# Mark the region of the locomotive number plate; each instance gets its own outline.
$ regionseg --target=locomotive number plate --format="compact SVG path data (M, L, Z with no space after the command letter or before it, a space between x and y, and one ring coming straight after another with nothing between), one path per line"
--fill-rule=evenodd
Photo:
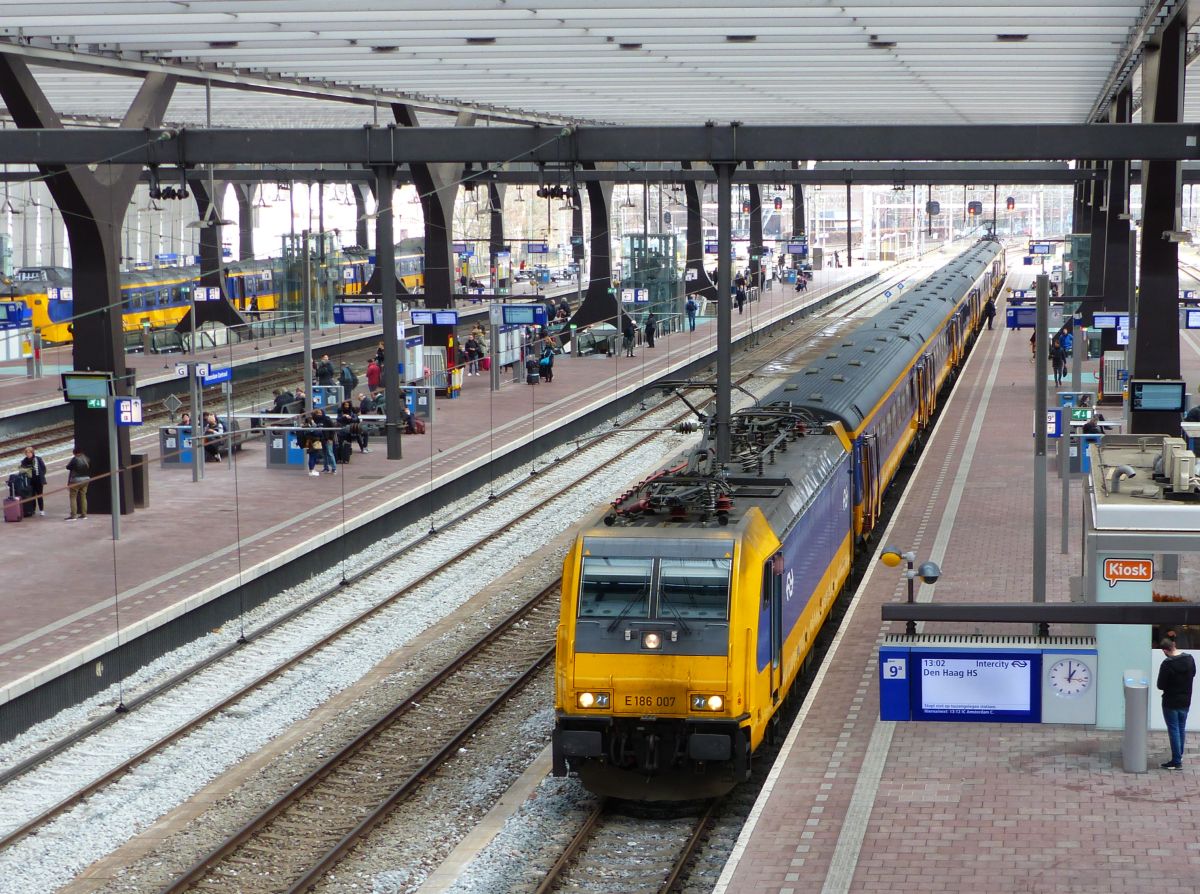
M625 709L663 708L668 709L675 708L679 699L673 695L625 695L621 697L620 706Z

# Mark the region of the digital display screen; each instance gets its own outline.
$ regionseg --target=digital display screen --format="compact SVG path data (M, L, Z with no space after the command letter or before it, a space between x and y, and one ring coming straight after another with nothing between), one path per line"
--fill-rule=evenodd
M375 321L375 309L373 305L365 305L344 305L340 307L341 312L342 322L348 324L373 324Z
M62 381L64 394L67 400L84 400L109 397L109 385L110 379L107 374L62 373Z
M1093 328L1102 329L1113 329L1118 328L1117 314L1107 313L1095 313L1093 316Z
M1190 329L1200 329L1200 310L1187 310L1185 313L1185 328Z
M545 243L528 243L526 247L527 253L539 253L543 254L548 253L548 245Z
M787 253L793 255L806 256L808 252L808 245L804 242L793 242L787 244Z
M1130 382L1130 394L1133 410L1183 412L1186 389L1185 383L1181 381L1139 381L1135 380Z
M1001 720L1019 722L1040 722L1040 653L966 653L959 651L943 653L912 653L916 666L918 691L914 706L914 719L956 721Z
M1030 243L1029 248L1029 255L1049 255L1053 254L1053 248L1050 244L1042 243Z

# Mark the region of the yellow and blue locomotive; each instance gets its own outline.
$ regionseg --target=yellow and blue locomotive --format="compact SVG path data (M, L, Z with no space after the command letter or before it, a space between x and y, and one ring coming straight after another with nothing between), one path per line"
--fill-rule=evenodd
M600 794L648 800L691 798L723 793L748 776L752 754L770 729L850 571L856 548L878 522L883 493L913 440L930 423L940 388L962 363L981 322L983 305L1004 283L1004 254L997 242L985 240L970 249L842 339L840 343L756 404L733 415L731 462L719 468L714 454L715 428L709 419L702 441L678 461L599 510L586 521L564 562L562 606L557 638L553 773L578 775L588 788Z

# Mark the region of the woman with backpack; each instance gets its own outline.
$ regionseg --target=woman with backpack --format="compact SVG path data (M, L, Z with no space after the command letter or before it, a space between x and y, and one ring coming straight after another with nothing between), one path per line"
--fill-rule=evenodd
M544 343L538 363L539 372L541 379L548 383L552 382L553 376L554 351L549 343Z

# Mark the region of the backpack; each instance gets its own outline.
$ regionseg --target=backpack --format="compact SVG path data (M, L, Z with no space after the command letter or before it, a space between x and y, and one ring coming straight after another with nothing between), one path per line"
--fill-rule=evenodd
M353 390L358 385L358 380L352 369L347 365L343 365L340 375L340 382L347 391Z
M80 454L75 456L72 461L74 464L74 473L77 478L90 476L90 464L84 455Z

